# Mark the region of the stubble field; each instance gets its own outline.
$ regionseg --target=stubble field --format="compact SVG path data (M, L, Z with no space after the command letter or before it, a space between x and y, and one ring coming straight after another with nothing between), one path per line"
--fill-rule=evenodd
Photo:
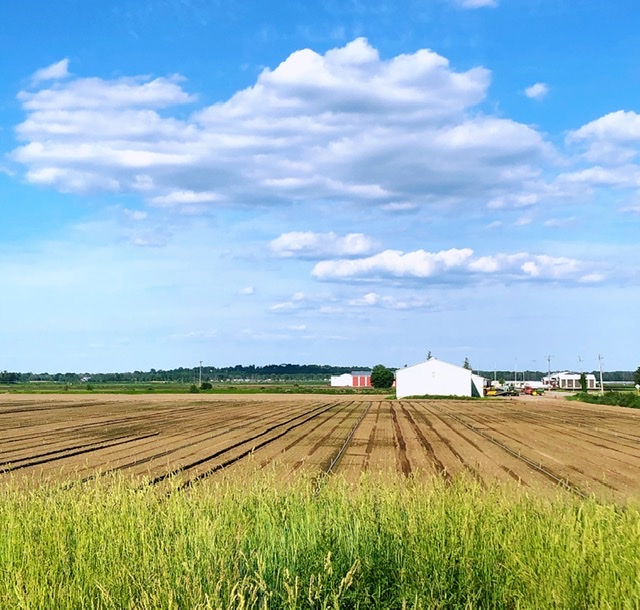
M332 471L355 483L363 473L382 477L409 476L424 479L437 475L447 481L464 472L484 486L497 482L546 493L566 492L620 503L640 496L640 411L583 404L547 396L485 401L425 400L389 400L374 396L220 396L195 395L125 396L5 395L0 398L0 476L22 479L93 478L97 472L119 471L160 484L177 476L184 487L218 474L270 467L285 481L301 472L316 474Z

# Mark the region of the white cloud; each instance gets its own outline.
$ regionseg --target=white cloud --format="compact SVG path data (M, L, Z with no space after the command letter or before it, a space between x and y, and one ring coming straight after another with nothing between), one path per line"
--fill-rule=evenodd
M626 164L616 167L603 167L598 165L572 172L560 174L556 179L556 183L561 184L575 184L590 187L608 187L631 188L640 188L640 166L630 164Z
M290 331L291 330L299 332L305 331L307 328L308 327L304 324L299 324L297 325L291 325L288 327Z
M456 72L445 57L426 49L385 59L361 37L340 48L331 49L323 55L307 49L294 52L274 69L264 69L254 85L225 100L176 119L170 115L176 106L196 102L179 77L159 78L138 77L113 79L77 78L17 94L27 117L15 130L22 144L11 157L26 167L26 180L67 192L115 191L138 193L157 206L285 203L311 201L370 203L397 213L436 203L505 196L539 176L539 163L553 154L553 149L535 129L511 120L483 115L474 108L485 99L491 73L482 67Z
M270 242L269 247L276 256L287 258L319 258L329 256L355 256L367 254L375 247L374 241L363 234L355 233L340 236L333 232L325 233L308 232L291 232L283 234Z
M533 221L534 220L530 217L526 216L516 219L515 226L526 226L532 223Z
M148 213L144 211L138 210L133 210L125 209L124 214L129 218L136 221L140 221L144 220L148 218Z
M68 58L65 59L38 70L32 75L32 82L35 84L39 83L43 81L63 79L69 76L68 66L69 62Z
M599 118L568 134L567 139L568 144L580 144L586 147L584 155L587 160L593 163L609 164L624 164L636 156L640 147L640 115L632 111L616 111Z
M499 4L497 0L456 0L456 2L460 7L468 9L472 9L486 7L495 7Z
M165 195L153 197L150 201L154 205L162 207L170 207L185 204L197 204L214 202L220 198L215 193L209 192L179 191L174 191Z
M255 287L253 286L248 286L243 288L238 292L242 295L247 296L254 295L255 293Z
M309 300L306 296L304 292L298 291L293 294L288 301L286 301L272 305L270 308L271 311L283 311L303 308L308 305Z
M429 308L434 309L434 304L432 300L423 296L414 296L403 299L391 296L383 296L373 292L369 292L361 297L349 300L348 304L353 307L378 307L395 310L408 310Z
M295 304L290 301L286 301L288 302L283 302L272 305L270 308L273 311L277 311L290 310L295 308Z
M545 221L543 224L545 227L556 228L560 228L573 225L577 222L576 217L569 217L565 218L551 218Z
M640 143L640 115L632 111L616 111L603 116L583 126L577 130L570 132L567 138L571 141L583 141L602 140L620 143Z
M539 82L526 88L524 92L527 97L531 99L541 100L548 94L549 90L548 86L544 83Z
M206 331L191 331L183 333L176 333L171 335L166 338L173 341L197 340L201 341L205 341L216 338L218 335L218 330L208 330Z
M470 258L474 252L470 249L452 249L436 253L432 253L421 250L405 253L395 250L387 250L371 257L352 260L340 260L322 261L316 264L312 273L317 279L337 279L379 277L405 277L428 278L440 274L444 271L463 266L466 260Z
M490 209L515 208L526 208L536 206L542 201L543 197L549 189L546 185L540 185L541 191L536 193L530 192L516 192L491 199L486 206Z
M533 255L528 253L500 254L475 257L472 249L454 249L433 253L422 250L405 253L393 250L388 250L370 257L351 260L332 260L317 262L311 274L318 279L327 281L372 280L388 278L427 279L468 283L484 278L511 280L556 280L579 281L585 276L596 277L595 272L591 270L589 264L569 257L554 257L543 254ZM375 305L379 296L372 291L357 303ZM596 276L604 280L604 274Z
M413 202L390 202L392 203L385 204L381 206L381 209L385 210L385 211L397 213L410 212L417 210L419 206Z

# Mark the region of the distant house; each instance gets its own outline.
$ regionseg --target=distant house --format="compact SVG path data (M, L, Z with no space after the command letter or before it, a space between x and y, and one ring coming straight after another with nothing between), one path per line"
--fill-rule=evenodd
M483 396L484 378L474 374L468 369L430 357L427 361L408 367L396 370L396 396L400 398L411 396L433 395L454 396Z
M353 371L353 372L331 377L330 382L331 387L357 387L355 388L371 387L371 371Z
M551 388L575 390L581 389L580 380L580 374L566 371L553 373L549 376L543 377L542 381L545 387ZM597 382L594 374L586 374L587 389L597 389Z

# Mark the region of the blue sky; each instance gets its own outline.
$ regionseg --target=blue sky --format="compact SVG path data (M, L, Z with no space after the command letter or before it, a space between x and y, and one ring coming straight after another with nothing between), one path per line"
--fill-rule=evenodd
M488 0L260 2L213 0L33 0L0 4L0 71L0 279L0 369L28 371L110 371L191 366L200 361L216 366L286 362L401 366L423 360L428 353L460 365L466 356L477 369L546 369L549 354L553 369L596 369L600 353L606 369L635 369L640 364L637 350L640 262L640 6L630 1Z

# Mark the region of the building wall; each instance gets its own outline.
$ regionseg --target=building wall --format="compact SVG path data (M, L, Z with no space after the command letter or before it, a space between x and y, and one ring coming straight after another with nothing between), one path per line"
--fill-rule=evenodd
M351 387L352 383L352 374L346 373L338 376L331 376L330 383L331 387Z
M555 382L555 387L562 389L577 390L581 389L580 380L580 374L564 372L560 373L552 374L551 377L544 377L543 382L548 385L550 379L552 387ZM597 382L595 376L592 374L586 374L587 387L594 390L597 386Z
M371 387L371 375L353 375L353 387Z
M370 374L361 374L345 373L338 376L331 376L330 381L330 387L354 387L358 388L371 387L371 378Z
M472 395L475 396L480 397L484 396L484 391L485 379L480 376L472 374L471 378L473 386L472 391Z
M580 375L566 375L564 376L560 376L560 387L568 389L581 389L580 379ZM596 380L593 374L586 375L587 387L593 389L596 387Z
M472 371L432 358L427 361L411 367L396 370L396 397L401 398L414 395L435 395L472 396ZM482 387L478 394L482 396Z

